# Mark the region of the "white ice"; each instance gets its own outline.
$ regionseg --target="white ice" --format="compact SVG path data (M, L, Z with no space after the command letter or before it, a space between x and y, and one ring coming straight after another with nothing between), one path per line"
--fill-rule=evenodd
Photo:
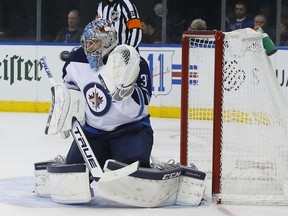
M111 215L124 216L155 216L163 215L168 216L182 215L180 216L216 216L220 215L239 216L273 216L288 215L288 206L269 206L217 205L213 204L208 200L207 204L196 207L187 207L173 206L161 208L129 208L118 205L114 206L110 203L98 197L97 197L88 205L63 205L54 203L48 198L40 198L33 195L33 163L51 159L58 155L65 155L70 147L71 137L65 140L57 136L48 136L44 134L44 130L47 118L47 114L24 113L16 113L0 112L0 215L3 216L9 215L26 216L42 215L40 216L70 216L89 215L106 216ZM155 134L155 143L152 155L158 160L165 161L172 158L179 162L179 119L152 118L152 123ZM211 195L207 194L208 199Z

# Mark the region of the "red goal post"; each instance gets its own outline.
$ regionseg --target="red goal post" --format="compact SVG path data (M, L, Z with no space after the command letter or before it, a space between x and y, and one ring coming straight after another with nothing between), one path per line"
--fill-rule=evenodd
M192 162L201 170L206 172L212 179L212 196L217 202L243 204L288 204L288 116L287 112L288 106L277 81L274 70L262 44L262 35L251 29L245 29L228 33L217 31L187 31L183 33L182 40L181 113L180 142L180 162L186 165Z
M224 34L220 31L187 31L183 33L182 42L182 65L181 88L181 122L180 151L180 160L181 164L188 165L187 151L188 123L187 125L189 106L189 100L188 102L189 94L189 52L190 42L191 38L218 38L215 41L215 59L214 65L215 81L213 81L219 85L214 85L215 92L214 103L217 106L214 106L214 117L215 121L213 121L214 126L213 135L214 142L213 149L215 153L213 160L213 180L212 185L213 193L219 193L220 177L220 158L221 124L221 104L222 92L221 88L222 84L222 75L217 76L216 74L222 74L222 51Z

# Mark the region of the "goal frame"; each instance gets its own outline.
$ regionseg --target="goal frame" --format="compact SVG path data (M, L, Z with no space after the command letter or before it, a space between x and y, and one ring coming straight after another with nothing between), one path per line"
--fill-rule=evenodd
M230 32L214 31L185 31L182 36L182 69L180 135L180 161L184 166L193 163L201 170L207 173L209 185L208 192L214 204L277 205L288 205L288 147L287 143L288 131L288 104L274 72L275 70L265 48L262 34L250 28L246 28Z
M214 93L213 116L213 142L212 165L212 195L220 193L221 162L221 144L222 112L222 102L223 94L222 93L223 77L222 73L223 67L222 57L223 55L224 33L220 31L204 31L185 31L182 36L182 60L181 83L181 106L180 137L180 163L184 165L188 164L187 154L188 120L188 112L189 108L188 103L189 94L188 96L189 80L189 40L194 37L204 36L207 37L215 37L215 51L214 74ZM221 200L216 200L217 203L221 203Z

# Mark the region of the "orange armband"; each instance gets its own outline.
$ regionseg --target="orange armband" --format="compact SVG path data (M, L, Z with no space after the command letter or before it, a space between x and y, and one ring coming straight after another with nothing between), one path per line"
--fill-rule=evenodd
M141 21L137 18L133 19L132 19L127 22L126 25L128 29L129 30L133 28L141 28Z

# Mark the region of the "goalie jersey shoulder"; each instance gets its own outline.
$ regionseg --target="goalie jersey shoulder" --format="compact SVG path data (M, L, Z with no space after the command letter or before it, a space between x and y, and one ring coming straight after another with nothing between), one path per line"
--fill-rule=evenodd
M64 78L65 77L67 73L66 69L67 67L70 63L71 62L87 63L88 65L88 61L85 53L83 47L79 47L77 48L78 47L74 48L71 52L71 56L69 61L67 61L63 67L62 72L63 73L62 78Z
M71 60L69 61L75 62L88 63L88 61L85 53L83 47L79 47L79 48L73 51L72 50Z

